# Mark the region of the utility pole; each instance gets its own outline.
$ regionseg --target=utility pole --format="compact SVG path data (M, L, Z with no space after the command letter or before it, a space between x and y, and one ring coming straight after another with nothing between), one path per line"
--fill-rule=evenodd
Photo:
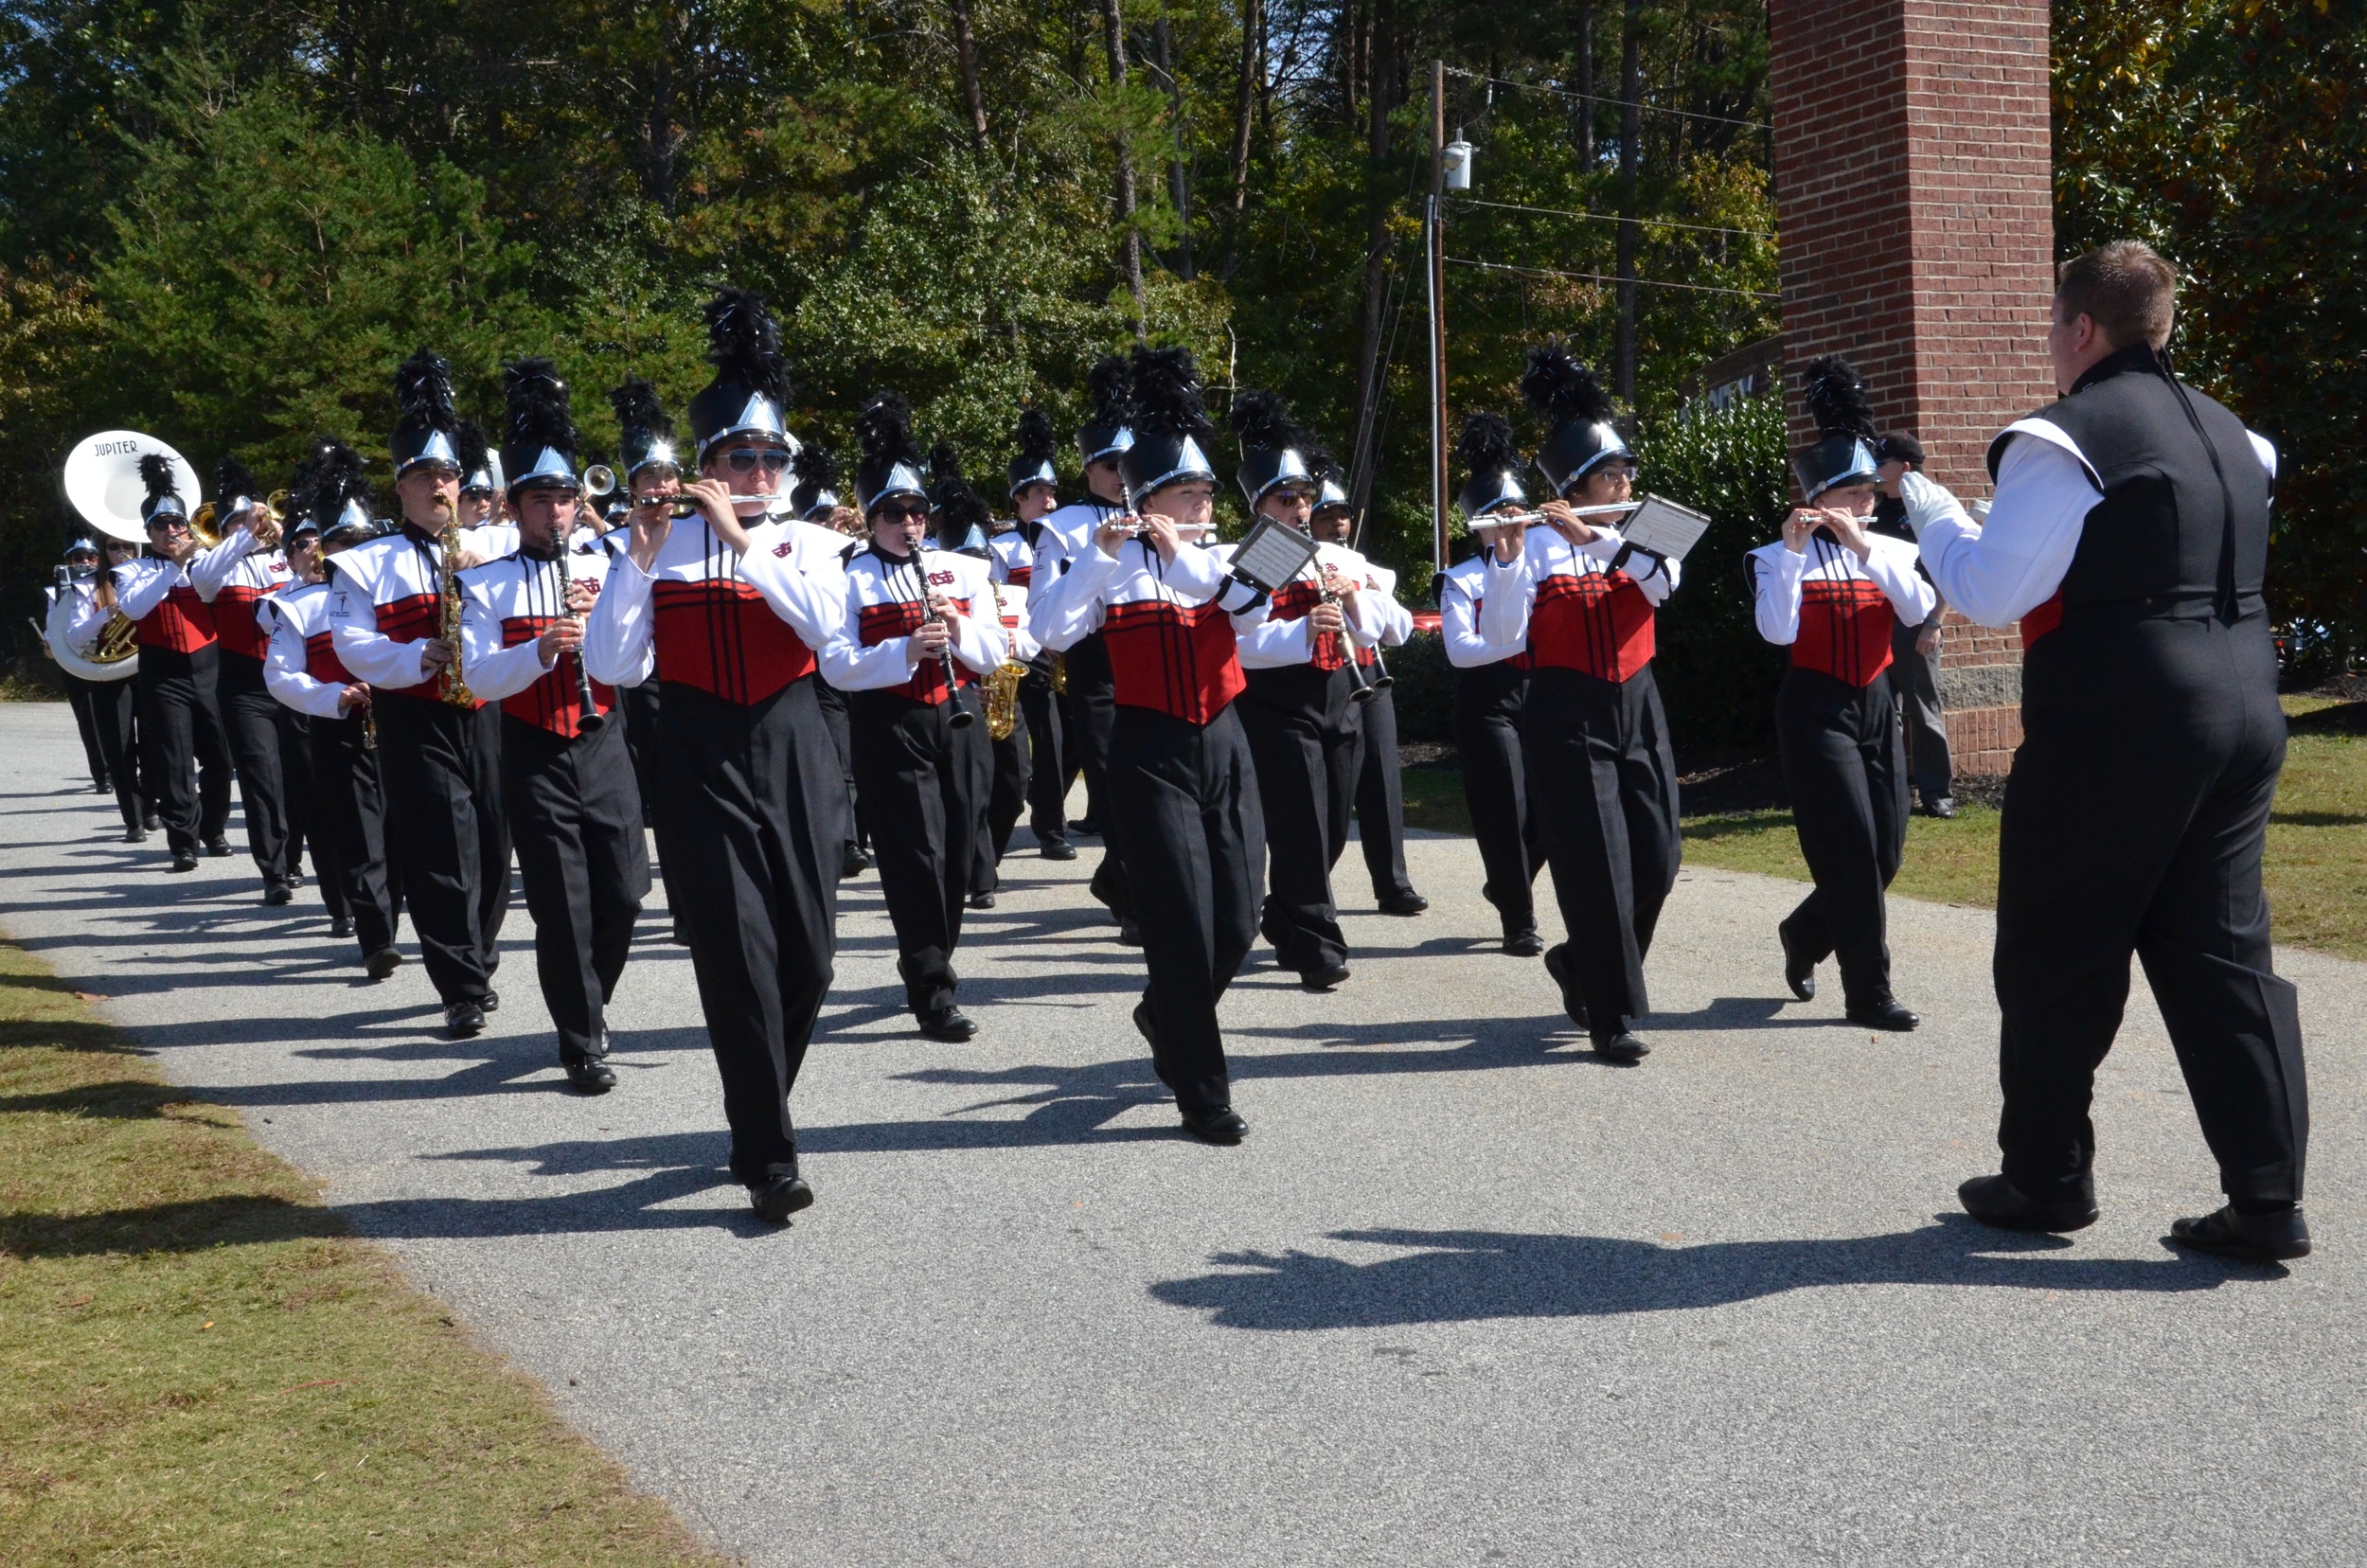
M1432 179L1427 218L1427 269L1431 338L1433 536L1433 570L1443 572L1448 564L1447 500L1448 494L1448 396L1444 299L1443 208L1445 139L1445 80L1443 61L1434 60L1432 74L1433 104L1431 150Z

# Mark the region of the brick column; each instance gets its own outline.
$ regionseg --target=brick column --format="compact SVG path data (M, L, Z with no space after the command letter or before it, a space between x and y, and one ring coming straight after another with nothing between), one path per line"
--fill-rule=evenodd
M1795 445L1813 435L1798 401L1798 371L1818 353L1843 352L1865 373L1881 427L1911 430L1927 447L1930 473L1967 501L1989 493L1984 454L1995 432L2056 396L2043 344L2052 282L2049 6L2042 0L1771 0L1771 82L1787 388ZM1970 626L1950 614L1942 660L1942 689L1958 772L2002 772L2020 738L2019 639Z

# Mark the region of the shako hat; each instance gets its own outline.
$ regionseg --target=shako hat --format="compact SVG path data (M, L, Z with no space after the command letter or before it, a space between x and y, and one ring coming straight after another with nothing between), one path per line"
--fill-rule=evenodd
M1613 424L1613 402L1593 370L1579 363L1558 337L1531 348L1521 386L1525 400L1548 421L1549 431L1533 460L1558 496L1566 493L1597 467L1617 457L1633 462L1633 454Z
M140 456L137 468L146 490L140 505L140 515L144 525L151 524L161 517L187 520L188 512L187 503L180 493L172 461L162 454L152 452Z
M1812 504L1823 491L1840 485L1873 483L1878 467L1873 448L1877 434L1864 382L1853 365L1839 355L1826 355L1811 360L1805 372L1803 393L1806 409L1819 433L1818 440L1795 454L1792 462L1806 500Z
M1130 365L1123 356L1112 354L1104 356L1088 374L1088 397L1092 412L1076 437L1083 461L1089 464L1105 457L1121 455L1133 444L1135 436L1130 424L1132 408L1132 391Z
M1518 478L1522 462L1514 445L1511 425L1502 415L1483 410L1468 417L1456 447L1457 465L1467 476L1455 501L1468 524L1476 524L1494 508L1508 506L1524 506L1528 498Z
M311 454L298 467L293 492L293 508L320 530L324 547L358 543L388 530L370 513L362 455L347 443L325 436L315 439Z
M753 435L768 437L794 452L798 444L786 426L786 408L792 390L778 326L761 294L754 291L723 289L710 302L703 312L709 337L708 362L716 368L715 379L689 403L688 418L698 455L729 437Z
M472 421L464 420L458 425L455 441L462 472L460 494L490 496L501 493L503 467L499 456L491 451L482 429Z
M1058 442L1048 417L1041 410L1031 407L1022 410L1012 436L1018 454L1008 466L1006 496L1014 498L1029 485L1042 483L1058 490L1059 478L1054 460Z
M1137 344L1128 365L1132 392L1132 442L1119 458L1129 496L1136 506L1162 488L1188 480L1217 481L1217 474L1207 452L1215 432L1206 415L1199 375L1189 350L1180 347L1155 347Z
M459 423L455 411L450 366L442 357L422 347L398 367L393 382L400 418L389 442L396 478L421 463L448 464L467 475L458 444Z
M527 357L506 365L503 379L506 408L502 445L503 465L509 495L536 486L553 486L572 490L580 487L575 460L579 438L572 419L570 395L552 360Z
M795 482L791 491L791 506L796 518L813 523L843 505L838 487L843 483L843 468L834 454L817 442L804 445L792 459Z
M911 430L911 407L904 398L891 392L875 393L855 419L855 433L861 450L856 485L860 509L867 517L885 498L907 494L927 504L930 500L929 489Z
M1283 398L1268 390L1242 391L1234 403L1230 422L1241 444L1241 459L1236 476L1253 513L1267 493L1285 483L1301 483L1312 489L1317 472L1310 441L1290 417Z
M675 443L675 426L650 381L635 376L610 392L610 401L620 429L619 455L623 480L628 489L644 468L672 468L678 474L683 468Z

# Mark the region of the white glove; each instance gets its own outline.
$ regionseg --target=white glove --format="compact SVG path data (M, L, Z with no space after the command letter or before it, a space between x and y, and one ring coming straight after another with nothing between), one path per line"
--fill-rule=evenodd
M1906 521L1910 530L1918 540L1927 526L1947 517L1966 517L1963 507L1951 492L1921 472L1910 469L1901 474L1899 482L1900 495L1906 509Z

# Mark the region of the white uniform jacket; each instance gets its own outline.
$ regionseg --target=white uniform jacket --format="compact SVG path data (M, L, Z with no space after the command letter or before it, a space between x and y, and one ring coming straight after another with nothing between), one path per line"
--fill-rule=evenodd
M867 543L845 550L846 598L839 637L824 659L826 679L844 691L891 690L918 703L941 704L949 694L942 659L919 657L913 637L926 618L926 596L939 594L952 602L952 646L966 686L1003 662L1007 646L992 597L990 564L954 552L925 547L901 561Z

